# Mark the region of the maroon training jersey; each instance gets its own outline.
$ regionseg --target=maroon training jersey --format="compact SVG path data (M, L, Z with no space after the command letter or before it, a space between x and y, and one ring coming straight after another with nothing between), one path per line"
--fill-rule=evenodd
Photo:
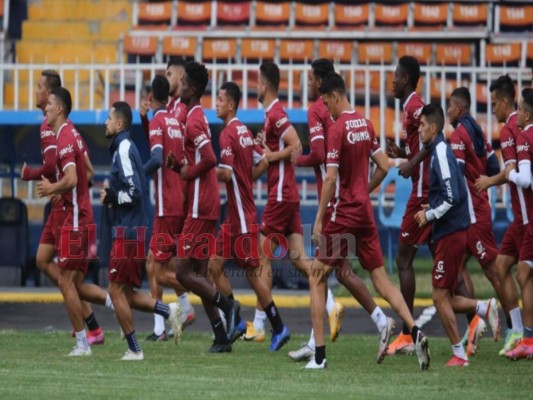
M286 202L299 202L299 194L295 176L294 167L288 159L269 163L268 172L268 194L267 201ZM266 117L264 125L265 144L273 152L279 151L285 149L285 144L283 140L283 135L287 132L291 125L286 112L277 98L266 110Z
M171 113L161 109L156 112L149 124L149 139L151 152L158 147L162 149L163 157L163 164L171 152L179 161L183 159L183 137L181 125L175 117ZM182 184L180 175L163 165L154 173L155 195L155 213L157 217L170 216L184 216L183 203L183 194L181 190Z
M532 176L533 174L533 124L530 124L523 129L518 136L516 149L517 151L517 163L519 168L520 161L525 160L529 160L531 164ZM533 189L530 184L529 188L523 189L526 208L526 213L529 221L533 221Z
M233 118L223 130L220 135L220 143L221 153L219 167L229 169L231 172L232 180L226 183L228 202L228 219L231 225L231 229L232 235L249 233L249 225L257 223L257 212L253 196L253 188L252 169L264 156L261 148L256 144L252 135L246 126L240 122L237 118Z
M381 150L372 125L370 121L365 119L362 114L354 110L343 112L328 131L328 143L327 166L338 166L338 176L339 186L334 205L331 221L343 226L359 228L370 226L374 224L373 212L368 189L369 165L369 158Z
M167 105L167 111L173 115L178 121L180 124L185 125L187 117L187 109L185 104L181 102L180 97L178 96L173 98L172 98L168 104Z
M188 181L187 187L189 214L192 218L207 220L218 220L220 211L220 206L218 182L215 169L211 168L193 180ZM211 135L208 123L201 106L197 105L188 112L185 131L184 140L185 157L189 166L194 166L200 162L202 156L200 150L205 146L210 146L210 151L213 152L211 145Z

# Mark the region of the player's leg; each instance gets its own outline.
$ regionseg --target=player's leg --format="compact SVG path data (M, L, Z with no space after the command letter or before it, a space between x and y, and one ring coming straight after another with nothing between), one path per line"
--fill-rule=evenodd
M523 338L516 347L516 348L506 353L506 357L512 360L516 360L526 358L533 359L533 259L531 260L523 261L521 260L518 264L517 278L521 289L523 306L523 321L524 325Z
M156 300L162 301L163 291L163 287L157 283L157 279L155 269L153 253L149 250L147 259L146 264L146 270L150 291L151 296ZM154 325L153 332L145 340L152 341L167 341L167 336L165 330L164 318L159 315L154 313Z
M59 281L60 271L56 263L53 262L53 258L57 247L53 244L48 244L40 243L37 250L36 259L36 264L39 269L57 286Z
M209 275L213 281L218 291L227 297L232 295L232 287L230 281L224 273L224 265L226 261L224 258L217 256L210 259L208 265Z

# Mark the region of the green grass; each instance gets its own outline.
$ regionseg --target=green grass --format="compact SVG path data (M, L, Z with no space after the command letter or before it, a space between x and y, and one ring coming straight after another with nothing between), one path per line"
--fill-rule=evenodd
M433 261L429 258L416 258L415 264L416 298L432 298L432 275ZM494 297L495 293L491 284L485 276L484 273L476 260L471 259L467 267L471 277L475 290L475 294L476 298L483 299ZM373 287L370 280L369 275L360 265L357 261L353 261L352 265L359 276L364 279L373 296L378 296ZM335 296L345 297L350 295L348 291L342 285L334 291ZM395 267L393 274L389 275L392 282L399 288L399 276ZM388 272L388 260L385 258L385 266Z
M118 360L126 349L126 343L120 340L117 333L106 333L106 345L93 348L93 357L73 359L65 356L74 342L65 332L0 331L0 399L91 399L254 399L321 399L417 399L530 399L533 362L527 361L511 362L496 355L501 344L485 339L480 354L471 358L471 367L464 369L445 368L443 364L451 357L451 351L447 339L431 338L432 365L429 371L420 372L415 356L388 357L382 366L375 363L375 351L378 337L346 335L340 337L337 343L327 346L329 367L326 371L308 371L287 358L287 350L295 348L306 337L296 335L280 353L269 353L267 342L261 344L237 342L232 354L208 354L206 351L210 343L209 334L187 333L178 347L172 343L142 343L146 361L125 363Z

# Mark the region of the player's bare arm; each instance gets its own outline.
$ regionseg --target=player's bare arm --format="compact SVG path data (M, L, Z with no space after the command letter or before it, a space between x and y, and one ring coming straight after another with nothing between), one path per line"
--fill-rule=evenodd
M487 175L482 175L476 180L475 185L476 190L479 192L486 190L493 186L498 186L504 184L508 182L507 177L506 179L505 169L499 172L500 173L490 177L486 176ZM509 165L511 169L516 169L516 162L510 162L506 165Z
M387 156L394 159L399 158L407 158L407 155L404 148L400 148L397 144L396 146L395 140L387 139L386 144L386 152Z
M267 170L269 165L269 163L266 157L264 157L253 167L252 172L252 178L254 181L261 177Z
M387 155L382 151L378 151L373 155L371 157L372 161L376 164L376 168L374 172L371 180L369 183L369 193L372 193L381 183L385 178L388 173L389 163Z
M407 178L411 177L414 168L421 162L429 155L429 151L423 147L410 161L404 163L399 166L399 173L402 177Z
M313 233L313 241L317 247L320 245L319 238L322 232L322 223L327 206L332 197L334 193L338 174L338 166L327 166L326 177L323 183L321 197L317 213L314 224Z
M55 183L51 183L46 177L42 176L42 181L37 184L37 193L40 197L44 197L52 195L65 193L70 190L76 187L77 182L76 167L73 165L68 165L64 171L64 175L62 179Z
M301 145L295 128L291 125L288 129L283 135L282 138L285 145L284 149L279 151L273 152L265 145L265 154L269 162L274 162L284 160L290 160L291 154L293 151L297 151Z

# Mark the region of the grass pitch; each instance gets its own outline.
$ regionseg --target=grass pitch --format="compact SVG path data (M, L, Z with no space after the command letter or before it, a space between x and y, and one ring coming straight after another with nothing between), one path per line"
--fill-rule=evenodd
M66 356L75 341L65 332L0 331L0 399L91 399L251 399L255 400L266 399L395 399L531 399L533 370L533 361L511 362L496 355L501 345L485 338L480 353L471 359L471 366L467 368L445 368L444 363L452 356L448 340L441 338L430 338L432 358L430 371L419 372L416 356L387 357L381 366L374 363L378 336L341 335L338 342L327 346L328 370L308 371L288 359L287 352L308 339L301 335L294 335L291 341L279 353L269 353L267 343L249 343L237 341L231 354L207 354L211 335L186 332L182 342L176 347L173 342L159 343L141 342L145 356L144 362L125 362L119 361L127 346L117 333L106 332L106 345L94 346L92 357L72 359Z

